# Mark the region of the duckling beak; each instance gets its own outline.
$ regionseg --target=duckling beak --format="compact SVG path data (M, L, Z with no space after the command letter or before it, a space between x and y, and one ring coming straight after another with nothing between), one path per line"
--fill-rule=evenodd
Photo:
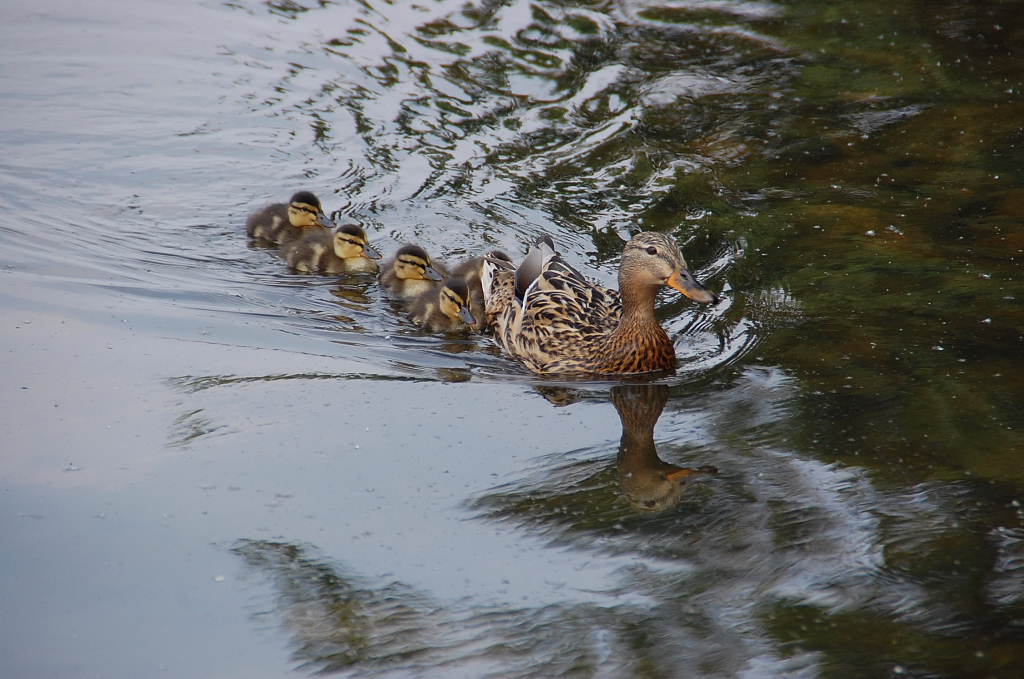
M429 265L425 267L424 276L428 279L435 281L441 281L444 277Z
M367 244L363 246L361 256L368 258L372 260L379 260L383 257L380 253Z
M317 214L316 223L327 228L333 229L336 225L334 221L321 212Z
M462 321L468 325L475 326L477 321L467 306L460 306L459 312L459 316Z
M685 269L680 269L672 274L665 283L682 293L687 297L697 302L704 303L717 303L718 298L697 281L689 271Z

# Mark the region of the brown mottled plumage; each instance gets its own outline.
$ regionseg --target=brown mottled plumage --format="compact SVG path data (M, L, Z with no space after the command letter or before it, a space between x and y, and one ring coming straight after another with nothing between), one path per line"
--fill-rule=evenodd
M426 290L410 304L410 313L414 322L429 332L471 332L479 330L480 324L470 309L470 291L466 281L460 278L450 277L437 289Z
M494 317L495 341L507 352L537 373L618 374L674 370L675 356L672 342L654 316L655 297L661 286L669 285L698 302L712 302L717 299L692 277L675 240L663 234L644 231L625 244L620 266L619 293L589 282L554 251L550 239L542 239L511 276L506 266L485 259L483 282L488 317ZM508 300L501 308L501 300Z
M282 244L298 239L310 233L317 232L329 233L328 229L334 227L334 223L324 215L319 199L312 192L302 191L293 195L288 203L278 203L267 206L249 216L246 223L248 235L271 243Z
M380 277L381 285L397 296L407 301L413 300L428 290L436 290L440 281L447 277L447 270L443 264L433 261L422 247L414 245L405 245L400 248L392 259L383 265Z
M357 273L375 273L379 270L376 261L382 256L369 245L368 239L362 228L355 224L341 224L333 233L315 232L285 245L283 253L289 265L293 270L301 272L314 272L330 274Z

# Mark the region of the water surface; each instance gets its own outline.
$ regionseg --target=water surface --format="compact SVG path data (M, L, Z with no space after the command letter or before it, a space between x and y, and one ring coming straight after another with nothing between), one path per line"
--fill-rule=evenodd
M9 677L340 676L1019 677L1024 670L1022 390L1024 203L1023 26L1018 3L601 2L419 3L68 3L50 0L0 9L0 174L2 386L0 668ZM680 356L678 374L649 385L537 379L481 337L445 338L421 334L372 279L291 275L273 250L246 241L245 214L302 188L316 191L329 211L360 221L385 255L412 240L447 262L497 247L519 258L537 234L550 234L573 266L612 286L623 241L642 228L672 233L700 279L722 298L709 308L664 293L657 311Z

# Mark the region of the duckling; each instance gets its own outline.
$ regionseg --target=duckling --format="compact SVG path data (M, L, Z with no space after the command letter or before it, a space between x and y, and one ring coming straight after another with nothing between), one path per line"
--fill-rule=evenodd
M246 223L247 232L249 236L280 245L298 239L307 234L318 231L323 232L334 227L334 222L324 214L320 201L312 192L300 191L292 196L289 203L276 203L265 207L249 216Z
M510 256L499 250L492 250L483 255L465 260L457 265L450 274L454 278L463 278L469 287L471 300L471 311L474 317L478 319L480 332L484 330L491 325L485 322L486 312L481 280L485 258L495 262L500 260L512 266L512 260Z
M664 234L644 231L631 239L624 247L619 270L619 293L589 282L555 252L550 238L543 238L511 275L503 264L485 259L482 282L488 313L494 312L495 342L509 354L521 360L529 369L539 373L617 374L675 370L674 345L654 315L655 297L662 285L669 285L697 302L712 303L718 300L691 275L675 240Z
M447 269L443 265L433 261L422 247L414 245L404 245L397 251L396 255L383 266L380 278L381 285L402 299L410 302L428 290L436 290L437 283L447 278Z
M474 287L480 290L483 267L485 259L497 260L502 260L510 264L512 263L511 257L502 251L498 250L492 250L481 256L470 258L459 263L451 272L451 276L464 279L470 288L472 295Z
M410 313L414 322L428 332L467 332L479 330L479 323L470 310L470 290L465 280L460 278L450 277L441 284L439 289L428 289L415 298L410 306Z
M377 273L378 266L375 260L381 259L381 255L369 245L368 239L363 229L354 223L338 225L332 234L317 231L287 244L284 248L284 254L290 268L299 272L316 272L330 274L357 273Z

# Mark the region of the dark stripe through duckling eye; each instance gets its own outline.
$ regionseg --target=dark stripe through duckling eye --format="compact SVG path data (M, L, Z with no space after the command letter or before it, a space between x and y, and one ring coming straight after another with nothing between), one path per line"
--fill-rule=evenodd
M406 265L415 266L420 268L426 270L427 265L421 262L413 260L403 259L400 258L399 261Z

